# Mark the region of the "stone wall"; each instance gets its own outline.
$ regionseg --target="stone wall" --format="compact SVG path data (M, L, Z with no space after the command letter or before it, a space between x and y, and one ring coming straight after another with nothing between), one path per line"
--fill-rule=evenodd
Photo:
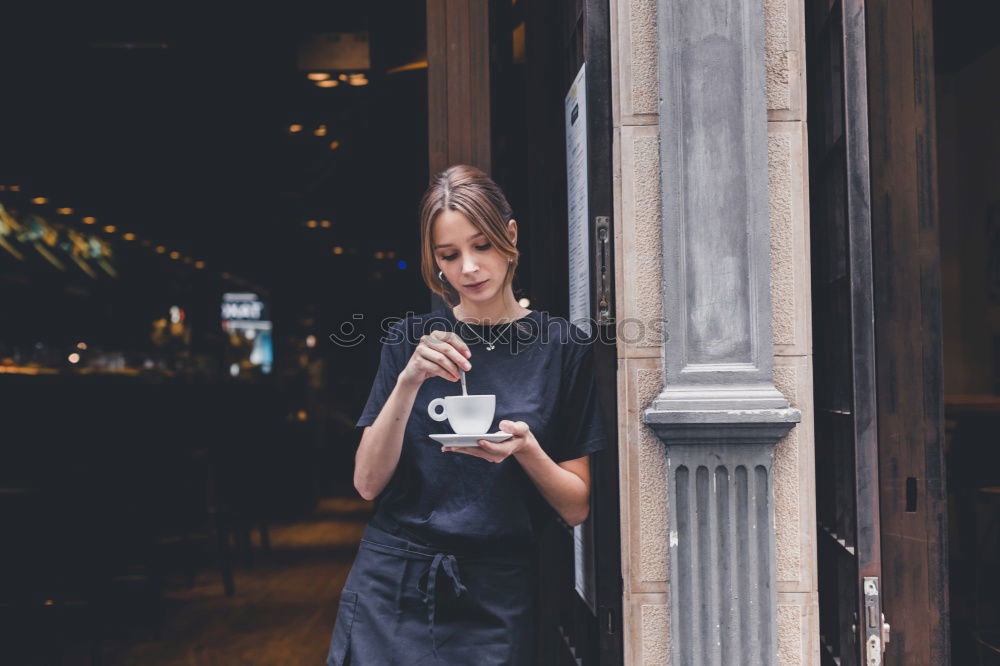
M661 391L663 329L656 324L662 320L662 292L656 0L611 0L617 320L641 322L619 329L618 362L624 600L625 664L649 666L669 663L669 630L666 460L661 442L642 421L642 412ZM761 0L765 2L771 240L772 324L774 340L774 384L802 414L802 420L777 446L774 465L778 611L778 652L781 665L819 664L815 528L807 172L805 112L803 7L800 0Z

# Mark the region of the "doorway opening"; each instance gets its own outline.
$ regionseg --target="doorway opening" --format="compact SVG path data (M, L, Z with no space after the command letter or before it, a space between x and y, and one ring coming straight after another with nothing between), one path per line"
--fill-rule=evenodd
M1000 428L1000 182L1000 121L995 111L1000 105L1000 35L992 28L1000 17L1000 11L989 3L934 1L938 172L940 197L943 327L950 597L953 664L1000 664L1000 449L997 445Z

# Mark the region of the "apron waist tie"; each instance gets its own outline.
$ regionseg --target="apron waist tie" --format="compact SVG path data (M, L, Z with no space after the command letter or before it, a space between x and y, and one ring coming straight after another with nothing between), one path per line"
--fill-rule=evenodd
M443 568L446 575L451 581L455 597L459 596L468 589L463 585L459 576L457 561L454 555L439 552L435 554L427 571L427 580L426 587L423 591L424 599L428 609L429 633L435 657L438 657L434 635L435 613L436 609L437 575L439 569Z

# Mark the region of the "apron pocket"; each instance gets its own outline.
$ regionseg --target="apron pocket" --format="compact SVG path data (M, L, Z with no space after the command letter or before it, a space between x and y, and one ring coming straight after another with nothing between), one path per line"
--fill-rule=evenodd
M330 648L327 659L327 666L344 666L350 647L351 630L354 620L358 598L358 592L343 590L341 596Z

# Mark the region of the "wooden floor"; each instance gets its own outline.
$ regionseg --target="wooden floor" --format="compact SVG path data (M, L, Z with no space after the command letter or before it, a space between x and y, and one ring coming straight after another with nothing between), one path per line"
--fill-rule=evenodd
M217 571L201 570L192 589L178 579L167 591L164 617L157 636L149 635L115 643L105 642L102 647L103 665L184 666L319 666L324 663L341 590L354 557L371 504L361 500L325 499L314 517L306 521L270 526L271 551L263 554L257 548L253 565L237 564L235 597L226 598ZM73 663L89 663L87 659Z

